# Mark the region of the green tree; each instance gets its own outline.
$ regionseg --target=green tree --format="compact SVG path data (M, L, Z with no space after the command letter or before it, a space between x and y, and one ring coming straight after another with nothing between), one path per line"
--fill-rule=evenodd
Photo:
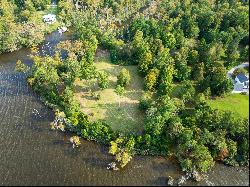
M146 90L150 91L154 91L156 87L158 84L158 79L160 71L156 68L153 68L153 70L152 68L146 76L145 79L145 86Z
M175 73L174 66L170 64L168 65L167 65L161 70L160 75L159 82L159 86L158 91L159 93L164 95L165 94L167 95L171 93L173 86L172 87L173 76Z
M182 84L180 92L181 93L180 95L181 99L185 102L190 101L193 99L194 99L195 95L195 89L192 82L190 81L183 81Z
M119 162L119 163L122 168L125 167L132 158L133 153L134 155L135 139L132 137L127 140L125 138L119 137L114 141L111 141L111 145L109 149L109 153L113 155L115 155L116 161Z
M203 80L208 83L211 90L212 95L216 95L220 96L231 91L233 87L232 81L231 80L227 78L227 71L225 67L223 66L223 62L214 62L214 64L208 69L206 78Z
M66 26L70 26L72 23L73 13L74 7L72 3L72 1L68 0L60 0L58 3L58 9L59 15L58 15L63 22L64 24L65 22ZM76 19L73 21L77 21Z
M143 94L140 99L139 108L143 110L147 110L151 105L153 101L153 100L152 96L153 97L152 93L147 92Z
M188 57L187 56L188 65L195 66L198 62L199 64L199 54L197 50L189 50Z
M146 74L152 66L153 62L153 57L150 51L148 51L143 53L142 53L139 58L139 63L138 65L139 71L143 73L144 74Z
M97 81L98 79L98 84L101 89L106 89L107 88L109 84L108 75L107 73L102 71L103 72L99 72L98 74Z
M130 74L128 70L124 68L122 68L122 69L117 77L117 84L121 86L121 87L125 87L129 85L131 80L131 78Z
M149 49L149 47L148 43L144 40L143 36L143 32L141 31L137 31L131 43L133 48L133 51L132 58L135 62L135 64L139 64L139 70L144 73L146 73L146 72L149 68L152 63L152 55Z
M191 38L197 38L199 34L199 28L197 23L194 18L195 17L193 17L187 13L186 13L183 18L181 23L182 29L183 30L186 37Z
M204 63L199 63L195 65L192 70L192 76L193 80L198 81L202 81L204 78Z
M186 48L181 48L175 55L174 60L175 58L175 66L176 72L175 77L178 81L182 81L187 80L190 76L191 68L187 65L188 49Z
M249 59L249 45L245 46L245 47L241 52L241 59L245 61L248 61Z
M177 157L180 161L180 163L184 171L192 171L195 167L198 172L207 172L214 166L214 162L213 158L210 153L208 148L205 146L198 143L197 142L196 140L190 140L182 143L177 146L176 155Z

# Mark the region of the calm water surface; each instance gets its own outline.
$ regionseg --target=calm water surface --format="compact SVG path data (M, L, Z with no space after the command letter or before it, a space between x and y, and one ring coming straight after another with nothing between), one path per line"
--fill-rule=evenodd
M107 154L107 148L92 142L83 141L79 149L73 149L69 142L69 135L49 129L49 123L54 120L52 111L44 106L37 95L31 89L28 85L23 74L14 72L15 62L19 59L28 64L32 64L28 57L30 49L21 49L19 51L0 55L0 185L166 185L166 175L171 175L177 178L181 175L180 169L177 164L171 162L159 157L135 157L128 165L125 169L117 172L106 170L107 164L113 161L113 157ZM208 179L200 183L188 182L187 185L249 185L249 170L245 168L237 168L227 167L221 164L217 164L213 170L208 174ZM60 41L70 38L70 34L65 34L61 36L56 33L47 36L46 40L40 48L48 54L52 53L52 47Z

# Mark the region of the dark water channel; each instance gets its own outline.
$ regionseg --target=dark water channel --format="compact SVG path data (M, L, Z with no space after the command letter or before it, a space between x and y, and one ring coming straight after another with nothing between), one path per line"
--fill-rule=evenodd
M107 148L92 142L83 141L79 149L73 149L69 142L69 136L63 133L49 129L49 124L53 119L53 113L42 104L38 96L29 88L25 79L25 75L14 72L15 62L19 59L27 64L31 63L28 56L31 51L28 49L21 49L20 51L0 55L0 185L166 185L166 175L171 175L177 177L181 174L178 165L159 157L135 157L128 165L125 169L117 172L106 170L107 164L111 162L113 158L107 154ZM249 170L245 168L233 168L218 164L208 175L208 179L200 183L188 182L188 185L249 185ZM60 41L70 38L70 34L65 34L61 36L56 33L46 36L46 41L41 47L45 52L50 53L54 45Z

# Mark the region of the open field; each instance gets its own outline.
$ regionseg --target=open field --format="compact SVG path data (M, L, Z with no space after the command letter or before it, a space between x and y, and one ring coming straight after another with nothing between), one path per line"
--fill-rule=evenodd
M114 129L123 132L141 132L143 128L144 120L144 113L139 110L139 100L143 92L143 79L138 75L138 71L136 66L122 66L111 64L109 55L106 51L98 50L95 61L95 65L98 70L104 71L109 74L109 86L107 89L101 90L98 87L96 80L86 81L77 81L75 88L75 95L81 105L81 108L83 112L90 115L90 120L103 120L107 122ZM117 76L123 67L130 71L131 77L131 83L126 89L124 96L120 98L114 91L116 84ZM95 94L100 94L100 99L98 100L92 96L91 91ZM119 98L120 100L120 108L119 105Z
M209 105L213 108L216 108L222 110L228 110L234 112L240 116L248 118L249 116L249 97L248 95L234 94L229 94L231 95L224 97L226 98L218 98L214 100L210 100L208 101Z
M249 95L234 94L230 94L222 98L218 97L214 99L208 100L207 99L207 103L214 109L218 109L220 110L227 111L228 110L233 112L240 116L248 118L249 116ZM172 97L178 97L181 91L181 84L176 83L175 85L174 83L172 94L171 92Z

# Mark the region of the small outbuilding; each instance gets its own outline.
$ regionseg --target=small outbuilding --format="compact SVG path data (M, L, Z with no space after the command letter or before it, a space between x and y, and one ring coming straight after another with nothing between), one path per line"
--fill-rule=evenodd
M51 24L52 23L56 22L56 15L52 14L46 14L48 15L44 15L43 18L44 22L47 23Z

